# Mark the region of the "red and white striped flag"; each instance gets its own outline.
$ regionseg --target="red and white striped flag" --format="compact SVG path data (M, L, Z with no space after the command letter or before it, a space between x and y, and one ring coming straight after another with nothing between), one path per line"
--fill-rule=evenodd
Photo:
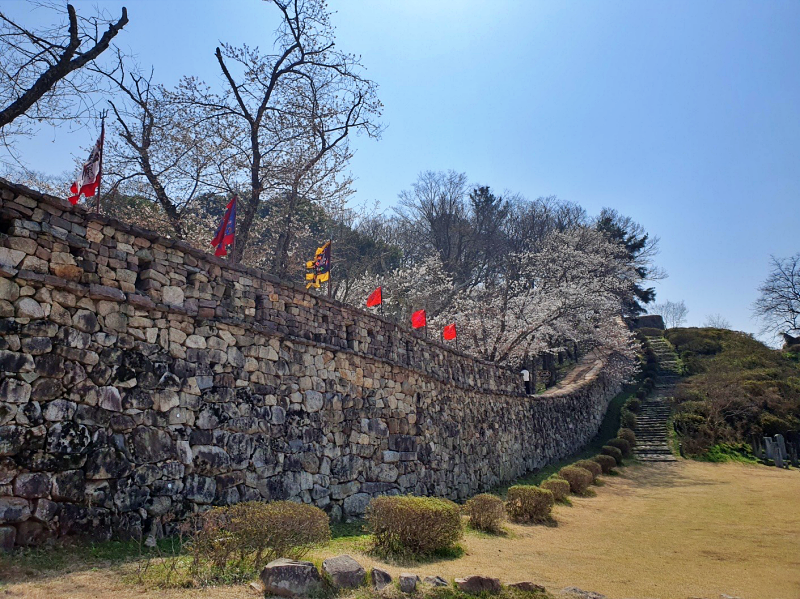
M76 205L82 196L87 197L93 197L97 192L100 183L102 171L102 157L104 137L104 123L100 135L89 157L88 161L84 164L80 177L70 188L71 195L68 199L72 205Z

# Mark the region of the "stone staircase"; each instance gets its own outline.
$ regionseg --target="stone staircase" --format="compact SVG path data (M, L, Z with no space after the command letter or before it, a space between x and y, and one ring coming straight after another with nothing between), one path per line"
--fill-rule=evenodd
M666 340L659 336L648 336L648 341L658 360L658 372L655 389L641 402L641 410L637 417L636 435L637 439L637 445L634 452L638 460L652 462L666 462L677 461L669 447L667 435L667 424L671 409L669 400L672 396L673 390L680 377L679 368L676 355Z

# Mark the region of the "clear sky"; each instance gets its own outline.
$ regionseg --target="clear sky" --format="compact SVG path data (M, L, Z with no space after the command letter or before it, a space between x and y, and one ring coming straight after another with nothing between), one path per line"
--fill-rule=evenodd
M670 277L657 285L658 300L686 300L690 325L700 325L709 314L721 313L737 329L756 333L759 325L750 318L750 306L767 271L770 255L787 256L800 251L800 1L702 1L697 2L478 0L329 0L341 48L361 55L370 77L379 83L387 128L381 140L356 139L352 171L357 180L356 202L377 200L388 209L423 169L464 171L473 182L534 197L552 195L581 204L593 215L606 205L634 218L662 240L659 263ZM219 41L271 47L276 11L259 0L128 0L129 21L120 43L137 53L142 63L155 65L157 79L169 85L186 73L217 83L218 74L212 52ZM20 146L31 168L56 173L72 168L74 156L93 143L96 131L48 131ZM32 24L40 19L23 0L0 0L3 10ZM96 4L116 15L124 2L73 0L79 13L90 14Z

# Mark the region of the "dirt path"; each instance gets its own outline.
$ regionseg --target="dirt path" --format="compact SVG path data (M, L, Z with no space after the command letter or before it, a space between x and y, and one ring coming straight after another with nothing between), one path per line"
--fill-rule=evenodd
M396 575L403 571L454 577L480 573L500 577L502 581L532 580L554 591L573 585L619 599L630 597L666 599L696 597L715 599L722 593L749 599L799 599L800 591L800 472L734 464L718 465L683 461L628 467L618 477L605 477L606 485L596 488L597 497L573 500L573 507L556 507L557 528L511 526L510 538L496 538L471 534L465 539L465 557L414 566L381 565ZM138 598L223 598L254 597L253 593L244 586L192 591L148 591L122 583L116 569L102 568L10 585L0 592L5 597ZM349 552L365 565L380 565L356 551L357 542L337 541L335 553ZM323 551L313 557L320 558L328 554Z

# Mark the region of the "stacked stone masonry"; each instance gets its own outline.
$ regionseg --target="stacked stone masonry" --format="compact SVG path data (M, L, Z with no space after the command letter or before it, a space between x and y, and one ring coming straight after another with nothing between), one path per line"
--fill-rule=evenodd
M226 262L189 246L0 180L0 546L37 544L49 537L76 534L98 537L162 535L190 514L211 506L253 500L289 499L315 504L336 518L362 515L371 496L407 492L463 499L567 455L584 445L596 432L615 388L597 367L584 383L535 397L525 397L518 374L460 354L376 316L280 282L265 273Z

